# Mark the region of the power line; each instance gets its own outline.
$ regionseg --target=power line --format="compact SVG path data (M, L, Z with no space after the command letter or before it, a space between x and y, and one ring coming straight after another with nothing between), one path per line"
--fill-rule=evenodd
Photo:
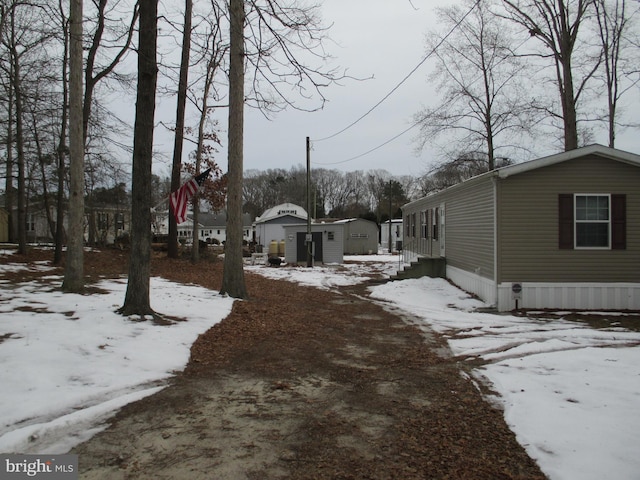
M462 23L466 18L474 10L481 0L477 0L465 14L450 30L430 52L394 87L379 101L366 112L354 121L339 131L329 136L314 141L318 142L328 140L341 134L353 127L371 113L385 101L409 79L435 52L454 32Z
M315 164L322 165L334 165L346 163L357 159L367 155L383 147L392 142L398 138L402 136L420 124L416 122L403 131L379 145L363 153L347 159L341 161L335 162L326 162L328 163L320 162L314 162Z

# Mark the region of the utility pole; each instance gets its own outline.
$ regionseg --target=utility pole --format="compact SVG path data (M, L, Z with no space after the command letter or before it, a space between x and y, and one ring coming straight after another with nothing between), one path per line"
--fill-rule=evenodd
M307 267L312 267L312 244L311 221L310 213L311 211L310 178L310 140L308 136L306 138L306 160L307 174L306 183L307 205L307 233L306 237L307 257Z
M392 252L392 207L391 186L391 180L389 180L389 223L388 242L388 246L389 254L393 253Z

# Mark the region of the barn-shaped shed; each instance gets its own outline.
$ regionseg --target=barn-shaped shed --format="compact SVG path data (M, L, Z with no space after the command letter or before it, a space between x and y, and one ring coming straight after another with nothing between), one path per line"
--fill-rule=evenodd
M254 223L255 237L256 244L262 247L266 253L272 242L281 243L285 238L284 225L303 223L307 221L307 212L300 206L290 203L282 203L266 210L261 216L257 217Z

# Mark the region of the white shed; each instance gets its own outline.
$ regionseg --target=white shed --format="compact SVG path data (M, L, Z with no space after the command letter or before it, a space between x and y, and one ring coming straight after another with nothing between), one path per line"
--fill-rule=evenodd
M351 218L336 221L333 223L344 225L344 247L343 254L350 255L375 254L378 250L378 242L379 232L378 225L373 221L361 218Z
M402 249L403 233L403 219L392 219L391 222L387 221L381 223L380 228L380 243L382 248L390 251L391 253ZM391 229L391 250L389 250L389 232Z
M314 263L322 263L326 264L343 262L344 236L344 224L327 223L325 224L311 224L311 232L313 244L313 259ZM307 250L306 246L307 228L307 224L295 224L284 226L285 234L285 261L288 263L304 263L307 259Z
M270 243L274 241L279 243L285 239L284 225L296 224L307 221L307 212L300 206L290 203L284 203L271 208L267 210L255 220L255 240L257 245L262 246L265 252L268 250Z

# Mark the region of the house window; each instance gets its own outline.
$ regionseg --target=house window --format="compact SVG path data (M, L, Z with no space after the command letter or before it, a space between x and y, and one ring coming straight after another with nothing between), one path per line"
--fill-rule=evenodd
M97 215L98 230L103 230L103 231L108 229L108 213L100 212Z
M576 248L609 248L610 226L610 220L609 209L610 199L609 195L575 195L575 244Z
M116 213L115 217L116 229L117 230L124 230L125 227L124 222L124 213L119 212L121 213Z
M26 231L29 232L35 232L35 218L33 214L29 213L26 216Z
M559 199L559 249L626 249L626 196L617 194L560 194Z

